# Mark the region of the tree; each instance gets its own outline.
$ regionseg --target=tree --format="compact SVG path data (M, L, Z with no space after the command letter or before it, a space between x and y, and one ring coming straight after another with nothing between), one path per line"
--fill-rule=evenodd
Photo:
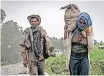
M22 31L22 27L20 27L15 21L14 23L11 19L11 21L8 21L2 24L1 33L1 61L8 63L15 63L19 61L20 60L19 53L19 46L20 38Z
M0 20L1 18L0 23L2 23L3 22L6 16L5 12L2 8L0 11L1 13L1 15Z

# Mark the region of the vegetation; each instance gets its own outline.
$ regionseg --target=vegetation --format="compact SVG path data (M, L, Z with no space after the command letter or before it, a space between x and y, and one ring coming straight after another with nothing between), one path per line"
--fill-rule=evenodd
M20 61L19 50L20 34L21 36L22 29L15 21L14 23L11 19L11 21L8 21L2 24L1 29L1 59L2 65L6 64L10 64L19 62Z
M91 66L90 73L92 75L104 75L104 50L96 48L92 50L90 54L90 62ZM54 66L58 67L58 68L60 72L57 74L59 74L63 75L67 73L64 71L65 67L65 61L66 57L65 59L65 54L62 54L58 55L55 57L50 58L46 60L46 71L51 75L56 74L58 73L52 72L51 66L52 68L53 66L56 67ZM53 64L54 63L56 64Z

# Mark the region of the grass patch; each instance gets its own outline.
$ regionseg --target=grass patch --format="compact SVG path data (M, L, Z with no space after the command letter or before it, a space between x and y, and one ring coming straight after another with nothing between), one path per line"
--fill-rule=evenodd
M104 75L104 50L100 49L99 50L96 46L90 53L90 59L91 67L90 74L93 75ZM65 69L66 55L64 54L59 54L61 55L56 55L56 57L51 57L46 60L46 72L50 75L59 75L59 74L64 75L65 73L63 70ZM57 74L52 71L51 67L59 67L59 69L61 72L62 73Z

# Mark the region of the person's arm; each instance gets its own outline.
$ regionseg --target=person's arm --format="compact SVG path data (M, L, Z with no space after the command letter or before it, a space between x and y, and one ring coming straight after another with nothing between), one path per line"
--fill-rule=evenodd
M26 68L27 66L27 59L26 48L25 43L26 39L28 36L28 31L26 29L22 34L20 41L20 45L19 43L20 47L20 53L23 59L23 64Z
M93 47L93 38L94 36L92 26L91 26L86 29L87 33L88 46L88 50L90 51Z
M88 50L90 51L93 47L93 35L94 37L93 33L94 32L90 33L87 37L88 41Z

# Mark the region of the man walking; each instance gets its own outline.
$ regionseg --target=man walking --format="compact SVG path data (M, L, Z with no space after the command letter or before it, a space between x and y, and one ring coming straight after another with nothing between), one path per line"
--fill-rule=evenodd
M23 57L23 59L24 63L23 61L24 66L28 67L29 71L29 74L32 75L44 75L45 65L45 59L43 55L43 41L44 43L43 38L44 37L46 36L46 31L41 27L43 26L39 26L41 22L41 17L38 15L31 15L27 17L28 20L31 25L31 27L25 29L22 35L20 46L21 46L21 54Z

